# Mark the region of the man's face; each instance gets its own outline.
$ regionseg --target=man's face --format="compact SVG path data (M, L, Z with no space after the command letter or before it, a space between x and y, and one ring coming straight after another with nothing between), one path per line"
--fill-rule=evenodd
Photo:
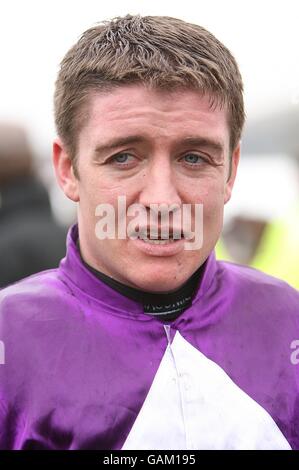
M54 146L54 162L59 181L68 197L78 202L78 215L80 246L83 258L93 267L126 284L143 290L161 292L175 290L183 284L206 259L214 247L222 228L224 204L229 200L239 158L239 147L232 154L232 173L228 182L229 166L229 131L225 109L212 109L208 98L192 90L172 91L151 90L141 85L127 85L114 90L107 94L95 93L91 96L88 122L78 136L77 167L79 179L75 178L62 144L58 141ZM134 203L141 204L149 211L151 204L164 204L182 207L186 204L203 204L203 243L201 249L185 250L182 241L176 241L171 245L153 245L140 240L118 238L99 240L94 230L99 219L95 214L97 205L105 203L112 205L117 215L119 196L125 196L127 208Z

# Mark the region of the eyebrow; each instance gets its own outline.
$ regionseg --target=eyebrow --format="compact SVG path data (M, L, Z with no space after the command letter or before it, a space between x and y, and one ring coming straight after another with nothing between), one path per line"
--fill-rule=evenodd
M218 153L222 153L224 149L224 148L223 144L219 141L214 139L204 137L192 136L191 137L187 137L183 139L180 143L183 147L185 145L199 147L203 147L209 149Z
M196 136L190 136L185 138L184 138L177 141L177 145L181 147L190 146L198 147L202 147L215 152L219 154L223 152L224 148L223 144L219 141L214 139L204 137ZM146 138L139 135L130 135L132 136L122 137L114 139L110 142L105 143L104 145L100 145L95 148L95 154L99 155L104 154L111 151L123 146L131 144L138 144L146 142Z
M123 137L117 138L103 145L100 145L95 148L95 153L100 155L101 154L108 152L122 146L133 144L143 143L145 139L143 137L136 135L131 135L133 136Z

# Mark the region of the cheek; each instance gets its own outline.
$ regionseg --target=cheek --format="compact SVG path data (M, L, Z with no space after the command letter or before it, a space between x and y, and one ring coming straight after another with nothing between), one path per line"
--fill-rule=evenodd
M81 178L80 186L79 191L81 204L87 205L88 204L94 207L99 204L106 203L113 205L117 204L117 199L119 195L127 194L122 185L110 179L108 182L105 178L102 178L100 174L92 174L87 178Z
M224 204L224 185L222 179L218 178L214 178L210 177L212 178L199 179L194 183L185 186L185 199L192 203L202 203L207 209L212 210Z
M95 226L101 217L97 214L102 210L98 207L103 204L109 205L109 211L112 207L114 210L114 221L117 229L119 218L122 220L122 216L118 214L119 204L123 207L123 200L120 202L119 196L125 196L126 209L132 203L136 202L134 195L135 194L134 185L121 182L114 181L110 178L102 178L101 175L90 174L88 179L82 177L80 181L80 210L82 219L90 226ZM109 244L116 242L112 240L109 240ZM104 248L107 245L101 244Z
M213 187L214 191L210 191L207 195L206 199L204 202L204 219L206 224L215 226L219 227L222 223L223 218L224 198L224 192L218 188L214 188Z
M204 240L214 240L214 238L218 238L218 235L222 228L223 220L224 194L224 187L220 179L210 179L201 182L201 187L197 191L195 202L203 204L203 220Z

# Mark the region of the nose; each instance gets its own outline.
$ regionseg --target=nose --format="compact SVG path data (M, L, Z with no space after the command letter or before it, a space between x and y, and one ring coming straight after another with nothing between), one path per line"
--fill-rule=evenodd
M155 160L148 168L144 176L144 181L139 198L139 203L149 209L151 204L166 204L169 206L174 205L181 206L182 201L178 191L177 184L171 162L167 159L161 159L163 158Z

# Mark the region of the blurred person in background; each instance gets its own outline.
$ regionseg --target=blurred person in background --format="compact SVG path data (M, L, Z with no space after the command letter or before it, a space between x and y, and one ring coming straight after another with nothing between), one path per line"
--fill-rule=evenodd
M0 287L4 287L27 276L43 270L56 267L65 253L65 230L56 223L52 215L48 194L46 189L39 181L35 174L33 155L25 132L22 128L12 124L0 123L0 261Z
M284 280L297 289L299 289L299 171L297 159L286 154L273 154L271 155L248 155L242 162L239 168L237 181L235 187L235 197L227 209L227 215L222 236L216 246L216 258L247 265Z

